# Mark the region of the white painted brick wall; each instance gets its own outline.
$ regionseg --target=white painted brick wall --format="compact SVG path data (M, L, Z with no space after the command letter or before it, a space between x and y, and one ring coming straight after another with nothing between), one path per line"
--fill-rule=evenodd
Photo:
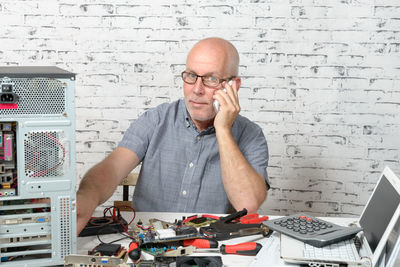
M270 146L270 162L269 173L272 187L268 199L259 212L269 214L286 214L298 211L304 211L318 215L359 215L383 167L388 164L400 176L400 2L396 0L286 0L186 1L182 0L160 1L95 0L91 1L43 0L0 0L0 65L56 65L78 74L76 83L77 147L77 175L79 180L87 170L107 155L118 143L129 124L147 109L183 96L179 74L184 68L186 53L198 39L211 36L219 36L234 42L241 55L240 72L243 78L243 86L240 91L242 114L257 122L263 129ZM121 198L121 193L117 192L113 198Z

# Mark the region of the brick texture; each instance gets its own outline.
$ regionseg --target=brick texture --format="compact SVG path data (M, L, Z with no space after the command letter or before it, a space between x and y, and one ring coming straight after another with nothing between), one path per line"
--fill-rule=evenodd
M94 164L106 156L118 143L128 125L147 109L164 102L171 102L183 96L179 74L183 70L188 49L199 39L211 36L219 36L234 42L241 55L240 71L243 81L240 91L242 114L257 122L262 128L268 140L270 150L269 173L272 187L267 200L259 211L266 214L288 214L301 210L316 215L359 215L381 171L387 164L400 176L400 2L396 0L308 0L158 1L97 0L89 1L45 0L0 0L0 65L55 65L76 73L77 160L78 180ZM117 191L113 198L121 198L121 193Z

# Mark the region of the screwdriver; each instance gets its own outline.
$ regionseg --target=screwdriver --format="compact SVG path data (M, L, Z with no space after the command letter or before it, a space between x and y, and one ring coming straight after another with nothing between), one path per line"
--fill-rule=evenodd
M244 255L253 256L257 255L257 254L262 247L262 245L258 243L254 242L244 242L246 243L241 243L233 245L221 245L219 249L218 248L214 249L198 249L194 252L211 252L215 251L216 252L220 252L223 254L229 254Z
M195 239L191 239L183 240L183 246L193 246L197 248L218 248L218 241L217 241L214 239L207 239L201 238L197 238Z
M141 255L141 249L139 247L137 242L133 241L129 244L128 254L129 258L134 262L138 261L140 259Z

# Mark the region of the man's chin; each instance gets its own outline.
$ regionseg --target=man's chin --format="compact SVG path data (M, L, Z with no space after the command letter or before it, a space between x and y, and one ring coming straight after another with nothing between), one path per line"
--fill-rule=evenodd
M191 115L190 113L190 115L193 121L194 120L203 122L207 121L210 121L214 119L216 114L210 114L209 116L192 113Z
M200 118L192 117L192 120L199 121L200 122L204 122L211 121L215 118L214 117L208 118Z

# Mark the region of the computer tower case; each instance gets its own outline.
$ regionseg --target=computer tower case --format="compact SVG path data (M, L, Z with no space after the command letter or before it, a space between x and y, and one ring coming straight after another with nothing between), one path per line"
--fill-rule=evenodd
M76 187L75 142L75 111L74 106L75 74L56 67L35 67L0 67L0 248L1 266L42 266L63 265L65 256L76 252Z

